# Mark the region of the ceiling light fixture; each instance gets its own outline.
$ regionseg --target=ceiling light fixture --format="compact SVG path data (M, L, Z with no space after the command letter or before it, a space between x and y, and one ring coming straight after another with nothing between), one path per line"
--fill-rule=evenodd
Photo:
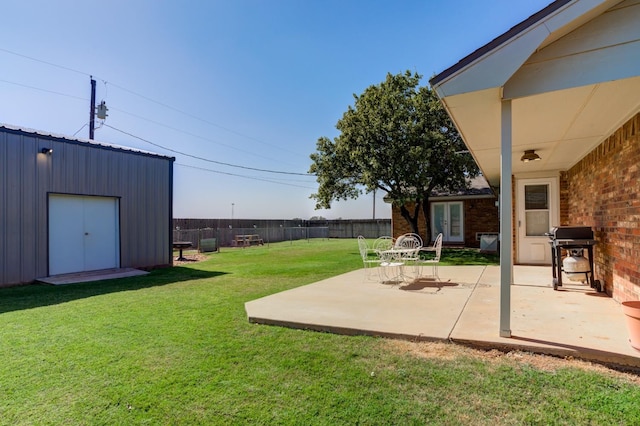
M539 155L535 153L535 150L525 150L525 153L522 155L521 160L522 162L537 161L541 159Z

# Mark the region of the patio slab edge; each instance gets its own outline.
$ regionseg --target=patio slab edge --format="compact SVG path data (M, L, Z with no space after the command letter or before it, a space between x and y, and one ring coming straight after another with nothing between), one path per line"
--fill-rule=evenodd
M304 323L291 321L279 320L255 317L248 317L250 323L263 325L278 326L295 329L312 331L351 336L365 336L387 338L402 340L415 341L449 342L449 339L423 335L418 335L370 330L366 330L362 328L355 328L316 324Z
M495 349L503 352L518 351L540 355L544 355L567 359L573 359L600 364L612 368L625 371L632 371L636 373L640 373L640 364L637 357L594 349L581 347L577 348L563 347L544 344L533 344L529 341L525 344L517 343L518 336L513 336L510 338L504 338L504 342L455 338L451 338L450 342L473 348L484 350L490 350Z

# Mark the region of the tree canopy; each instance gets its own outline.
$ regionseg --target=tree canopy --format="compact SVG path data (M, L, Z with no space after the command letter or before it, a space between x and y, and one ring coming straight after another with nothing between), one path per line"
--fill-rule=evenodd
M354 95L355 102L343 115L336 126L340 133L333 141L326 137L320 137L317 142L317 152L311 154L312 164L309 172L315 174L319 185L318 192L310 196L316 200L316 208L330 208L333 201L356 198L364 192L382 190L411 225L413 232L418 233L418 220L420 209L424 211L429 231L428 198L432 190L458 190L466 187L469 178L478 175L478 168L445 110L433 91L428 87L419 87L421 75L408 71L396 75L388 74L382 83L368 87L360 96ZM413 204L412 212L407 208Z

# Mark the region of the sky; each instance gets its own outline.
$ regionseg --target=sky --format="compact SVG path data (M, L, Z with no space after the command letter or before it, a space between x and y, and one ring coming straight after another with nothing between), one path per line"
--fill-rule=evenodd
M333 204L331 209L316 210L310 195L317 191L316 178L307 174L318 137L337 137L336 123L366 88L384 81L387 73L397 74L409 70L423 75L421 85L428 85L428 79L548 5L552 0L183 0L111 0L103 3L74 0L26 0L3 2L3 23L0 27L0 123L66 136L89 139L90 77L96 79L96 103L106 102L109 117L96 123L95 140L174 157L174 218L292 219L319 216L329 219L389 219L392 211L380 192Z

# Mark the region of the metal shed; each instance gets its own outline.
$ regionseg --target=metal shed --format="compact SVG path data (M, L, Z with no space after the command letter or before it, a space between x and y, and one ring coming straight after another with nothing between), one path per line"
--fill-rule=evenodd
M55 275L105 269L132 268L148 268L170 265L172 261L172 219L173 157L86 140L69 138L0 124L0 287L32 282L39 278Z

